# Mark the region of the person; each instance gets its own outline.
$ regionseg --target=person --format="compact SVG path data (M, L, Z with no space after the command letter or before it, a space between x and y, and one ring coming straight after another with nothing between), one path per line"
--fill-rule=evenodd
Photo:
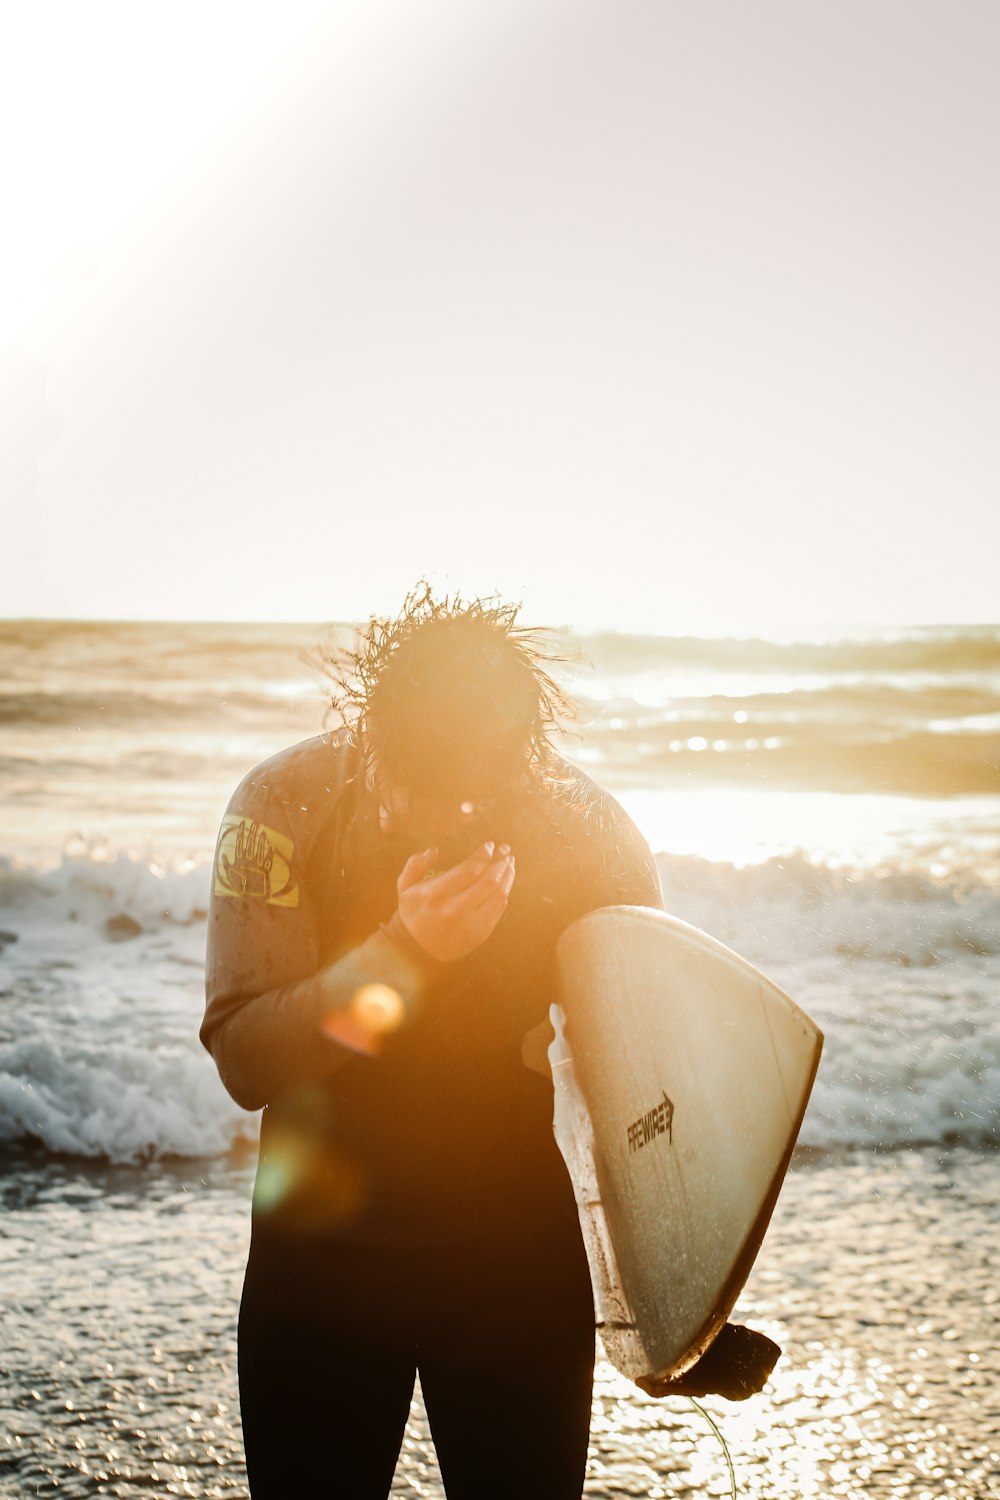
M233 795L219 835L211 900L203 1040L236 1102L263 1111L249 1255L239 1316L239 1386L248 1475L253 1500L318 1492L364 1500L389 1494L417 1374L448 1500L517 1495L576 1500L582 1489L589 1434L594 1353L594 1306L572 1187L552 1133L553 1092L546 1057L558 935L580 914L610 904L662 905L657 872L647 843L616 801L553 748L553 733L570 712L533 633L517 626L517 607L491 600L437 599L426 585L411 592L396 620L373 620L352 653L327 658L340 727L284 751L251 772Z

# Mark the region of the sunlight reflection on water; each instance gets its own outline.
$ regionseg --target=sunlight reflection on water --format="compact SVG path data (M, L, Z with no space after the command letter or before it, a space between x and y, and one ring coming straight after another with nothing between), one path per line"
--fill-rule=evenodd
M952 800L857 794L849 798L822 792L756 791L722 787L705 787L671 791L622 786L613 793L644 833L653 850L746 866L796 850L808 849L811 862L868 868L890 861L902 867L926 868L929 858L937 859L942 872L978 853L980 874L986 876L996 864L1000 818L1000 798L974 797Z
M888 1157L857 1153L793 1171L736 1315L781 1342L785 1352L764 1392L743 1405L705 1399L730 1448L740 1495L752 1500L809 1500L815 1497L981 1500L1000 1491L1000 1363L993 1250L1000 1221L994 1188L997 1158L970 1152L905 1151ZM3 1421L11 1500L37 1495L144 1497L155 1491L208 1499L245 1493L235 1371L235 1322L246 1243L249 1176L218 1163L112 1168L36 1158L8 1171L4 1183L7 1380ZM596 1381L586 1500L628 1496L691 1500L729 1495L729 1475L719 1444L699 1413L683 1399L653 1401L600 1361ZM419 1393L414 1400L392 1495L442 1500L440 1478Z

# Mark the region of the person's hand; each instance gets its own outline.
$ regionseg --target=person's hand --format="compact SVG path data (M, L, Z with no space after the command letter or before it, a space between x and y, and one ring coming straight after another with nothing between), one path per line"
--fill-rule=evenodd
M493 843L484 843L467 858L439 875L432 873L437 851L434 847L409 858L397 881L399 917L408 933L429 955L444 962L462 958L478 947L491 935L505 910L515 874L515 860L506 845L495 852Z

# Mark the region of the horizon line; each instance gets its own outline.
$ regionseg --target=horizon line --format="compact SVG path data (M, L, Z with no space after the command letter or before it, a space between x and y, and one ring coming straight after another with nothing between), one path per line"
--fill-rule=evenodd
M743 639L758 635L847 631L854 632L984 630L1000 630L1000 620L977 619L940 620L836 620L779 622L762 620L746 625L699 627L693 622L690 626L670 625L623 626L619 624L563 620L541 623L534 627L541 630L564 630L583 635L611 635L673 639L692 637L710 639ZM267 627L292 628L298 626L320 629L360 629L372 619L392 618L381 612L374 611L366 616L350 619L299 617L271 618L191 616L0 614L0 625L47 624L94 626L129 625L211 627Z

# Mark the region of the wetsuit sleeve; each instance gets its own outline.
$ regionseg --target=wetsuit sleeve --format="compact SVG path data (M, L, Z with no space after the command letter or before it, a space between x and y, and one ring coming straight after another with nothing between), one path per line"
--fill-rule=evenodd
M581 811L574 825L578 831L572 847L572 872L567 883L569 894L562 913L562 928L594 909L616 905L640 905L663 910L663 900L655 860L643 835L615 799L579 773L582 786ZM547 1050L554 1034L548 1018L525 1033L520 1056L527 1067L547 1077L551 1077ZM550 998L561 996L556 955L554 944L546 967L545 990Z
M613 797L602 790L599 795L593 827L591 874L587 892L587 908L591 910L610 905L635 905L663 909L663 900L656 864L647 842L633 821Z
M205 1015L199 1036L213 1057L226 1090L244 1109L258 1109L296 1086L325 1077L357 1052L373 1054L378 1045L352 1015L351 1003L363 985L374 983L389 985L407 1005L439 966L411 940L397 917L331 964L319 966L319 914L304 874L304 849L296 848L297 829L289 811L298 799L267 798L248 780L235 795L223 821L216 852L209 911Z

